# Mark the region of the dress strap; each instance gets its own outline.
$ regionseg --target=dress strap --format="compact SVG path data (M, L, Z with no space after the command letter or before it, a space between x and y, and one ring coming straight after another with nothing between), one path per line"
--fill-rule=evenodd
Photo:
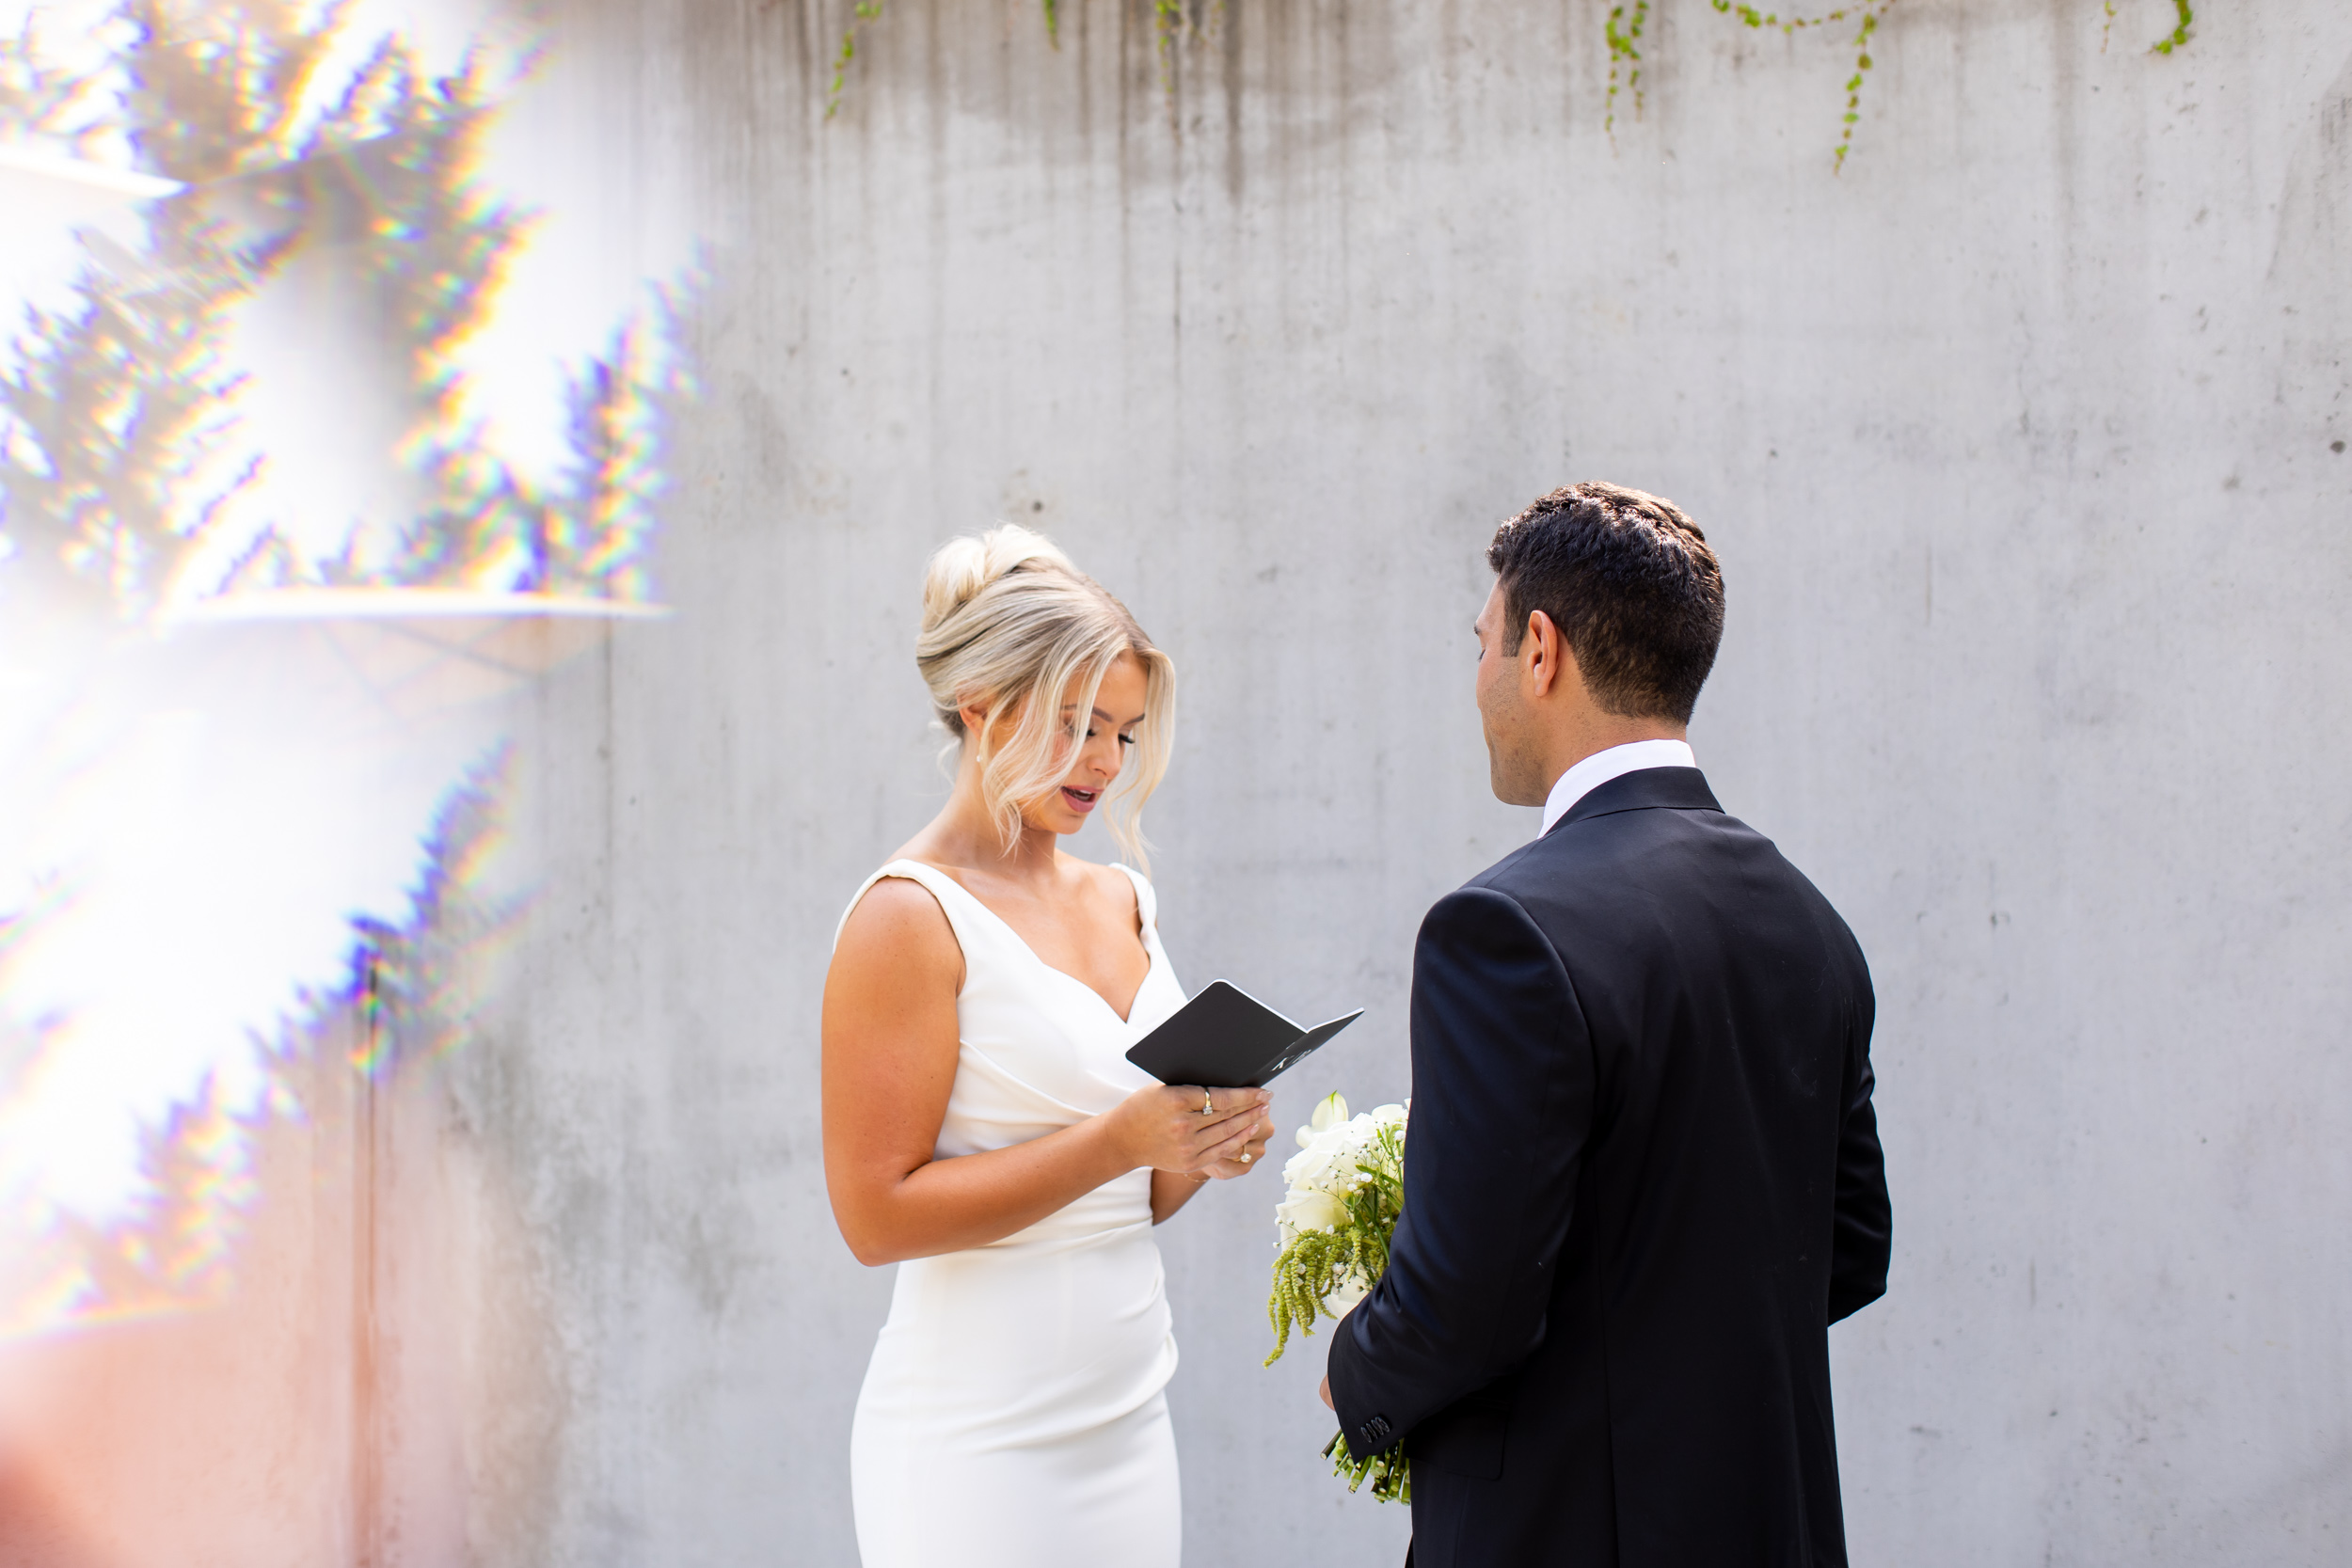
M1117 868L1130 879L1135 887L1140 924L1146 932L1156 931L1156 896L1151 882L1144 875L1122 863L1115 863Z
M889 877L916 881L932 894L949 923L959 943L969 957L973 947L970 930L961 913L961 900L978 901L951 878L930 866L908 858L891 861L871 874L861 883L836 925L833 944L837 948L839 937L851 912L876 883Z

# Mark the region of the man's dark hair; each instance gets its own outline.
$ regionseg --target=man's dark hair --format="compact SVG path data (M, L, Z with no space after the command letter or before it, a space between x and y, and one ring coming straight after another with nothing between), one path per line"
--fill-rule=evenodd
M1486 558L1500 578L1505 606L1504 653L1517 655L1532 611L1542 610L1561 632L1596 703L1612 715L1688 721L1718 650L1724 620L1721 570L1700 530L1669 501L1642 492L1603 483L1583 483L1553 491L1499 527Z

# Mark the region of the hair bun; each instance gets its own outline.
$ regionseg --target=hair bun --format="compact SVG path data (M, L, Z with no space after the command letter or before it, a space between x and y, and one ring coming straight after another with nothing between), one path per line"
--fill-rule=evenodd
M993 581L1015 569L1033 562L1042 562L1076 575L1070 559L1045 536L1015 524L1003 524L977 537L965 536L952 540L935 551L928 563L924 586L922 629L927 634L946 622Z

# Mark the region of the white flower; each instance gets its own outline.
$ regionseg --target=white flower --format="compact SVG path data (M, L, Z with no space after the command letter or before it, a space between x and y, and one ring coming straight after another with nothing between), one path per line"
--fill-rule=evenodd
M1297 1131L1296 1139L1299 1148L1306 1148L1316 1135L1346 1120L1348 1115L1345 1100L1335 1090L1316 1106L1308 1124Z
M1303 1238L1318 1235L1378 1243L1394 1225L1392 1183L1401 1176L1403 1144L1409 1115L1409 1101L1350 1117L1345 1100L1335 1092L1317 1105L1308 1125L1297 1130L1298 1150L1284 1166L1285 1196L1278 1210L1278 1284L1270 1307L1278 1327L1277 1357L1293 1327L1310 1326L1319 1311L1343 1317L1370 1294L1378 1276L1356 1262L1332 1275L1325 1272L1343 1259L1362 1259L1363 1245L1324 1243L1301 1245ZM1376 1184L1386 1195L1369 1214L1359 1213L1359 1195ZM1327 1278L1328 1287L1302 1316L1299 1307Z
M1277 1220L1290 1232L1334 1231L1348 1221L1348 1212L1341 1200L1327 1191L1296 1191L1276 1210Z
M1380 1113L1361 1113L1337 1131L1356 1160L1368 1163L1382 1159L1380 1134L1393 1126L1401 1132L1401 1123L1380 1120ZM1384 1106L1384 1111L1395 1108Z
M1306 1146L1286 1164L1283 1173L1285 1183L1294 1195L1311 1190L1338 1196L1353 1190L1361 1178L1356 1168L1359 1153L1346 1137L1344 1124L1316 1133Z

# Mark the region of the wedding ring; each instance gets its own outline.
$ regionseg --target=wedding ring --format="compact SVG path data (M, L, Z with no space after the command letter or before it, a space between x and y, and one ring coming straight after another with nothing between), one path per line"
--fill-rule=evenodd
M1204 1101L1200 1113L1205 1117L1214 1114L1214 1105L1213 1097L1204 1089Z

